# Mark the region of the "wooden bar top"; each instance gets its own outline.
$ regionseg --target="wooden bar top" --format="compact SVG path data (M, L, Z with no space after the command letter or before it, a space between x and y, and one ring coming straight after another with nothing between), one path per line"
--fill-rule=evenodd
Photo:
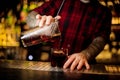
M0 59L0 80L115 80L120 79L120 65L110 65L106 64L108 65L102 64L91 64L91 69L89 70L87 70L84 68L78 71L79 70L70 71L69 68L67 69L52 67L51 68L50 62L31 61L27 61L13 60L6 60L2 59L1 61Z

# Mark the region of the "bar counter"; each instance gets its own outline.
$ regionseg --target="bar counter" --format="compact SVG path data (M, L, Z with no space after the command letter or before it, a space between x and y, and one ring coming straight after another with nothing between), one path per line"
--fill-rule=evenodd
M78 70L71 71L68 69L64 69L55 67L51 67L50 62L31 61L27 61L13 60L9 60L1 59L0 62L0 80L115 80L120 79L120 65L111 65L105 64L107 65L103 64L91 64L91 69L89 70L87 70L84 68L78 71Z

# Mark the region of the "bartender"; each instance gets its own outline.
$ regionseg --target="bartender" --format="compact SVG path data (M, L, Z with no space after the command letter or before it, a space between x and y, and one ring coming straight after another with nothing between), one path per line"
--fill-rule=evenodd
M109 41L109 37L111 28L111 17L112 19L111 11L106 7L100 4L98 0L50 0L46 2L43 5L38 7L34 9L30 12L29 13L27 17L27 24L32 28L36 26L43 27L45 26L43 25L49 25L57 19L59 22L59 27L61 34L61 44L60 42L61 48L68 48L69 50L69 55L68 59L63 66L64 70L65 69L69 67L71 71L72 70L76 69L80 70L81 68L85 66L87 68L85 69L90 69L90 65L89 64L94 61L96 56L104 49L105 44ZM53 44L57 46L58 45L57 41Z

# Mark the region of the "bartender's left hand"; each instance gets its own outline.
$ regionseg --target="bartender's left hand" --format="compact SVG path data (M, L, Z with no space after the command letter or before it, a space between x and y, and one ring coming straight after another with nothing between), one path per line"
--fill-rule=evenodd
M71 55L70 55L68 59L65 63L63 67L65 69L69 67L70 65L70 70L78 69L79 70L84 66L87 68L85 69L90 69L90 65L88 63L86 55L80 53L76 53Z

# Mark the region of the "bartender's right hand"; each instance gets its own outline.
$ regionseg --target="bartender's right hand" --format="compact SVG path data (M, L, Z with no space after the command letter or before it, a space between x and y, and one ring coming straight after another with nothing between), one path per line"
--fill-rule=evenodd
M37 20L36 25L40 27L43 27L45 25L49 25L53 22L54 22L56 18L58 20L62 17L58 16L54 17L50 16L46 16L46 15L41 16L40 14L37 14L36 17Z

